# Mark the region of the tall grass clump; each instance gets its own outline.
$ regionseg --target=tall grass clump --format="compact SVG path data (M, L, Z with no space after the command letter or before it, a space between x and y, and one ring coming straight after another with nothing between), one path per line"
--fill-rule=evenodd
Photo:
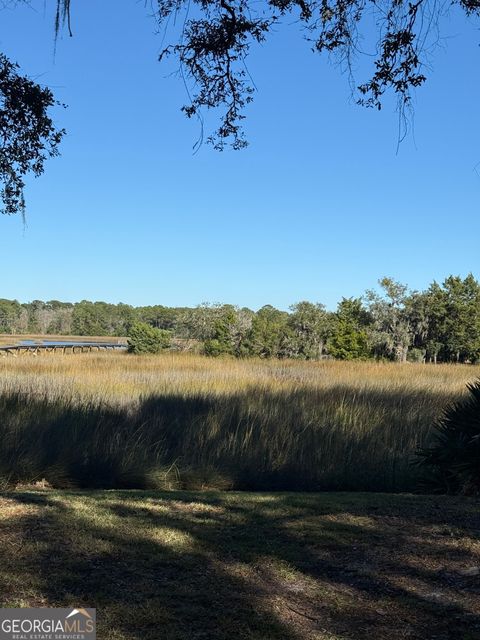
M433 425L440 417L445 406L462 398L465 384L479 373L476 367L440 365L244 360L214 360L194 355L165 353L160 355L135 357L124 354L103 354L5 358L0 363L0 475L4 483L15 484L44 479L57 487L150 488L223 488L259 490L344 490L403 491L416 489L421 471L412 462L418 449L429 445Z
M137 438L128 414L117 409L102 406L97 402L82 402L70 403L64 398L50 399L43 397L31 399L20 392L0 395L1 434L0 477L6 485L45 479L53 485L61 487L124 488L143 488L149 484L148 476L156 457L156 451L153 446L149 451Z

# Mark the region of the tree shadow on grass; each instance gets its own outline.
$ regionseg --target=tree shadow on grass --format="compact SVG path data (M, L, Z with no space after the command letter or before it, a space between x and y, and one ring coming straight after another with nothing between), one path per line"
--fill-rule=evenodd
M21 563L8 556L9 545L2 547L8 563L22 574L14 589L31 584L30 597L51 606L96 606L99 623L99 638L196 639L226 640L232 637L248 640L417 639L480 639L480 578L461 574L461 569L480 565L480 524L478 503L465 499L349 494L209 494L137 492L100 492L90 493L8 493L5 500L13 506L11 527L24 542L20 549ZM9 592L3 575L1 592Z

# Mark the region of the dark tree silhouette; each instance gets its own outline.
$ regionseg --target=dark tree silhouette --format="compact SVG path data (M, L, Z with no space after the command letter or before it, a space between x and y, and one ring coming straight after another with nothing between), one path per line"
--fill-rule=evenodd
M246 59L253 44L264 42L281 19L295 19L313 50L334 55L347 69L353 81L352 62L357 55L362 55L361 45L372 49L373 70L366 81L354 87L358 104L380 109L384 95L389 89L395 94L402 119L410 107L412 90L425 82L427 58L440 39L440 21L456 8L469 16L480 17L480 0L159 0L150 0L154 13L171 42L161 51L160 60L172 56L178 61L180 75L190 84L189 101L182 109L188 117L196 116L201 118L202 109L219 108L224 111L218 128L206 139L220 151L229 143L237 150L247 145L242 126L245 106L252 101L254 85L246 66ZM70 31L71 0L57 0L56 34L64 23Z
M0 53L0 181L1 185L0 198L3 203L2 213L11 214L24 212L24 176L30 172L37 176L44 171L44 162L47 158L58 154L58 146L65 131L56 129L48 113L50 107L55 104L52 92L19 73L19 67Z
M252 44L264 42L281 19L295 19L314 52L334 55L348 72L358 104L380 109L384 95L389 89L396 95L400 115L405 125L407 110L411 107L411 91L426 81L426 66L430 54L440 39L440 24L450 10L459 9L468 16L478 17L480 13L480 0L181 0L156 0L157 18L167 29L173 23L181 26L171 32L173 43L165 47L159 58L175 56L179 63L181 75L192 83L190 103L182 108L188 117L200 115L203 108L224 108L220 126L207 140L220 150L229 142L235 149L247 145L242 128L244 106L251 101L254 86L245 63ZM353 78L352 63L355 57L365 55L361 47L372 49L373 70L366 81L356 86Z

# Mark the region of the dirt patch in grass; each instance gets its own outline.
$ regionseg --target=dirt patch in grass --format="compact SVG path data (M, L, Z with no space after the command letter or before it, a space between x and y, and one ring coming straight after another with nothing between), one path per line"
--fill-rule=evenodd
M480 639L480 525L480 505L474 499L372 494L244 494L222 493L87 492L26 491L1 494L0 503L0 596L3 606L96 606L99 639L204 640L321 640Z

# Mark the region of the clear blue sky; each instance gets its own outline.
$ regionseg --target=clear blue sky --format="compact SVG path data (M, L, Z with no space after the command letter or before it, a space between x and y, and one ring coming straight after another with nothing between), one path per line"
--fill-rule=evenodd
M268 303L283 308L299 300L320 301L333 309L341 296L357 296L386 274L419 289L450 274L480 276L480 175L473 170L480 161L479 103L480 32L460 19L446 25L444 46L436 53L429 81L416 95L415 131L396 152L398 119L392 106L379 113L358 108L350 99L347 78L309 50L294 24L281 30L250 59L249 67L259 90L247 113L247 131L251 144L246 151L217 153L205 144L195 156L191 151L198 134L197 124L186 120L179 110L186 99L183 84L156 61L162 41L142 1L77 0L72 3L74 38L62 37L53 58L53 15L44 12L44 2L32 0L31 6L1 11L0 49L19 62L25 72L54 88L57 98L69 105L58 113L58 122L68 130L60 158L49 161L44 176L28 183L26 229L19 217L0 217L2 240L0 263L3 276L0 297L21 299L101 300L134 304L194 305L203 301L226 302L257 308Z

